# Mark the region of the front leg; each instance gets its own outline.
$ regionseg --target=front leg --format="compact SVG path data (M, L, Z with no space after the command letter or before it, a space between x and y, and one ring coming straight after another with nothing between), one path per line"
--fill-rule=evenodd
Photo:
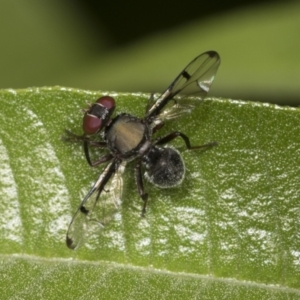
M110 161L113 157L111 154L107 154L103 156L99 159L95 161L91 161L91 159L89 147L92 146L92 147L107 148L107 143L102 141L93 141L91 140L85 135L80 136L75 134L68 130L65 130L66 136L61 137L63 140L69 142L83 142L83 146L85 155L87 161L90 166L94 167L106 162Z
M95 167L103 163L110 161L112 158L113 160L113 155L109 153L100 157L98 160L92 161L91 161L89 149L88 145L85 141L84 144L84 151L86 159L88 163L91 167Z
M149 194L145 193L144 188L142 175L141 166L141 160L139 160L135 168L135 174L136 182L138 189L138 191L140 196L144 202L142 210L141 216L144 217L146 212L146 208L148 200L148 195Z
M62 140L68 142L87 142L89 145L90 146L103 148L107 148L107 143L102 141L93 141L87 136L83 134L84 135L77 135L68 130L65 130L65 134L67 135L62 136Z

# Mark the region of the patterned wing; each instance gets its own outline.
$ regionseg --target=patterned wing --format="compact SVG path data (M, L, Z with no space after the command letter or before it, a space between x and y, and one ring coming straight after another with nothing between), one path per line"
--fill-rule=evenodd
M198 56L188 64L186 68L180 73L166 90L150 107L147 113L146 117L154 117L160 115L160 119L170 119L189 111L193 108L184 98L188 96L196 96L202 100L207 94L214 79L216 73L220 64L220 58L217 52L213 51L208 51ZM180 99L176 99L175 104L172 106L165 107L171 99L178 95L185 96ZM164 113L163 109L166 110Z
M101 232L105 225L111 221L121 205L121 200L123 184L122 175L125 168L125 163L120 164L115 161L111 161L103 171L96 182L85 197L78 208L71 221L67 233L66 240L67 246L71 249L76 249L82 246L92 234Z

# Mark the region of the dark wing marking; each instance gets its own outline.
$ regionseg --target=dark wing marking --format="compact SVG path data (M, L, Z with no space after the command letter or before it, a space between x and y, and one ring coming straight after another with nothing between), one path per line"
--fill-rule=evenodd
M87 240L89 236L97 232L97 235L102 230L109 221L111 221L115 214L118 210L121 203L121 197L123 184L122 177L125 167L125 163L119 165L119 163L114 160L108 164L96 182L80 204L70 223L67 233L66 240L67 246L71 249L75 249L81 247Z
M220 64L220 58L217 52L213 51L208 51L198 56L188 64L186 68L180 73L166 90L155 102L148 111L146 116L147 118L156 116L160 114L162 110L171 99L177 95L192 96L196 96L196 95L202 99L206 96L214 79L215 75ZM176 117L179 112L180 115L180 101L175 104L175 111L172 118ZM188 111L190 107L186 106L186 110ZM181 101L184 109L185 104Z

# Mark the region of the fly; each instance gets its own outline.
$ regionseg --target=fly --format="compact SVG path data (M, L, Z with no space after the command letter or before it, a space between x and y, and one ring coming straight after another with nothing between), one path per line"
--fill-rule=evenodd
M122 177L126 163L135 160L135 178L139 195L143 201L141 216L145 216L148 199L148 195L144 189L142 170L145 170L145 177L152 183L161 188L168 188L179 185L184 178L185 168L183 160L178 150L165 145L178 137L182 139L188 149L199 149L214 146L218 143L213 142L198 146L192 146L188 137L180 131L174 131L164 136L153 139L153 135L164 126L165 121L175 118L185 113L190 112L197 103L206 96L214 79L215 75L220 64L220 57L216 51L208 51L198 56L188 64L186 68L180 73L161 96L154 100L150 98L143 119L126 113L122 113L112 117L116 105L114 99L108 95L101 97L86 110L83 119L83 135L79 136L67 131L64 140L83 142L84 151L87 162L93 167L106 163L106 164L97 180L80 204L71 221L67 232L66 241L68 247L73 250L84 244L90 232L96 229L100 232L117 212L121 204L123 182ZM95 161L90 160L90 147L96 147L106 149L107 153ZM183 98L187 96L198 96L198 98L191 101Z

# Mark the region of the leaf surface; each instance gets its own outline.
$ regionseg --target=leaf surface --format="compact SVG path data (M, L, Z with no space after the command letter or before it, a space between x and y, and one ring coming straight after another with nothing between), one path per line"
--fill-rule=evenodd
M82 115L79 110L85 107L85 101L92 102L102 93L55 87L21 90L1 90L0 95L1 110L0 145L1 176L0 181L0 265L2 277L0 283L3 299L31 299L35 297L51 299L63 298L119 299L300 299L299 171L300 159L299 153L300 109L225 99L206 99L189 115L168 123L157 135L163 135L174 130L180 130L189 136L193 146L218 140L219 146L206 151L187 151L180 139L171 144L181 151L186 165L186 178L180 186L172 189L159 189L146 182L145 187L150 196L146 218L140 218L142 204L138 195L134 179L134 163L130 163L125 171L123 204L115 218L99 236L95 236L83 247L76 251L69 250L65 244L65 234L72 215L103 167L92 168L86 163L81 145L63 143L60 138L65 128L81 135ZM148 95L136 94L111 94L116 97L117 111L143 116Z

